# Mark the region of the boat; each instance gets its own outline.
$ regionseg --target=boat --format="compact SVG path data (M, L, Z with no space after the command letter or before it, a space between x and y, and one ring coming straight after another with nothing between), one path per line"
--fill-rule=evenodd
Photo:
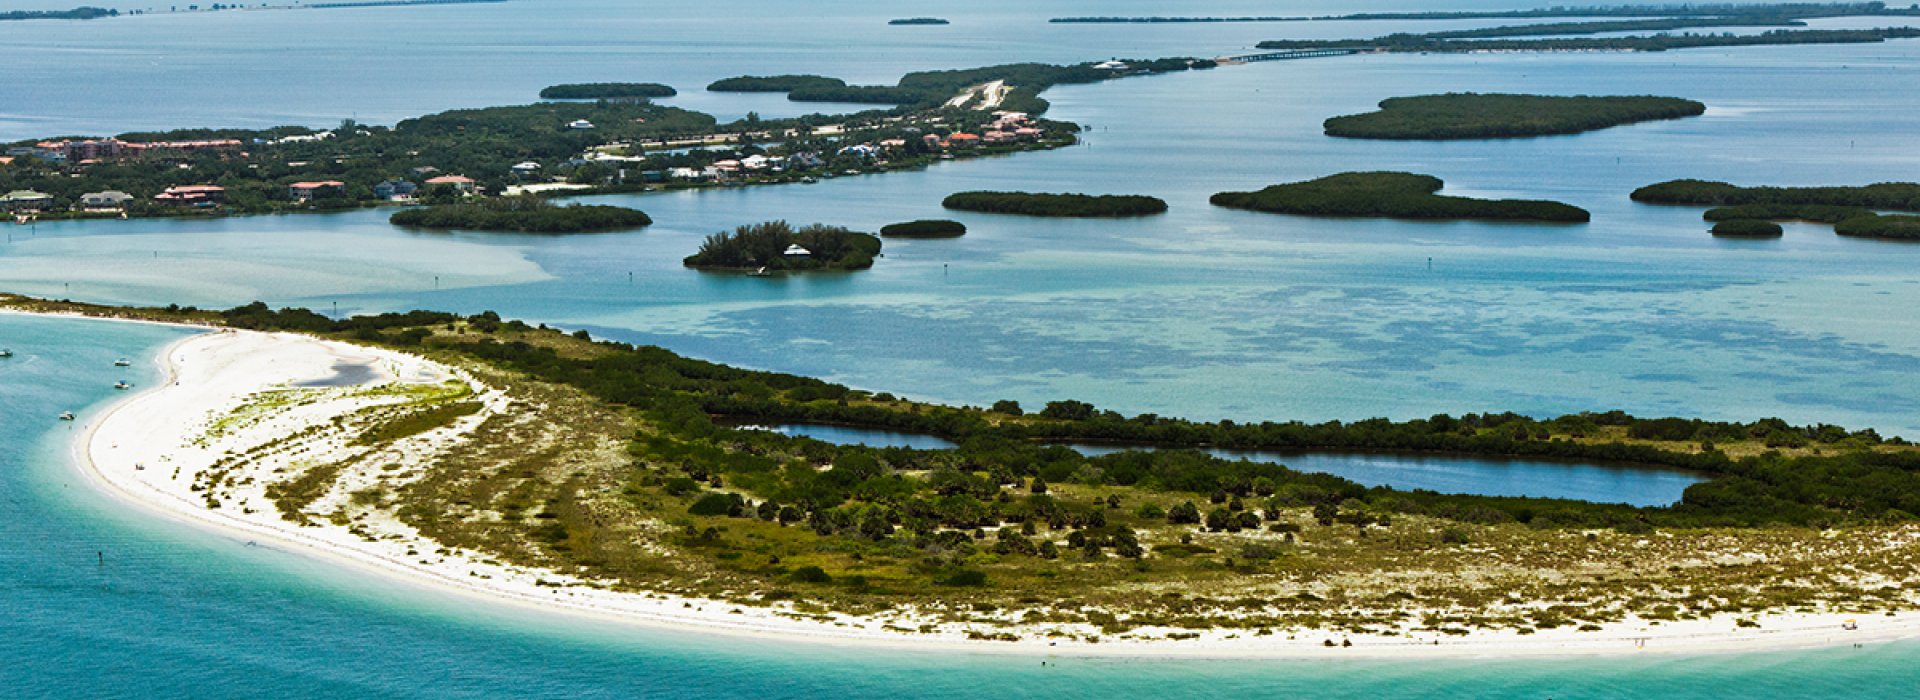
M13 352L9 349L0 349L0 358L9 358L13 356Z
M133 386L125 381L120 381L115 384L114 388L118 390L124 390L129 389Z
M114 365L117 367L129 367L132 363L127 358L122 358L115 361Z
M770 275L767 267L763 266L748 274L751 276L760 277L765 277Z
M818 182L818 179L812 176L806 176L801 179L801 183L802 182L806 184L814 184Z
M76 419L76 415L70 411L66 411L59 414L59 419L65 421L72 421Z

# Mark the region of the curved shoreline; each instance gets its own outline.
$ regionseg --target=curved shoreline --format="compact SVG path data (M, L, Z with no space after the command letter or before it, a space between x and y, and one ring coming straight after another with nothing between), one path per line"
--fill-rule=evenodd
M1111 640L1098 643L1044 637L1042 629L1020 630L1021 642L969 640L966 625L948 625L934 634L909 634L881 629L877 620L835 615L831 623L782 617L780 610L668 595L618 592L582 586L553 586L548 580L568 578L550 572L486 564L476 552L428 562L409 551L409 543L364 542L338 527L305 528L280 519L274 511L256 519L208 508L138 478L124 457L107 454L138 435L124 424L141 413L199 415L193 390L207 393L206 378L182 373L182 361L215 357L216 340L275 338L305 352L324 347L332 353L426 362L395 352L300 336L227 330L193 335L168 344L157 358L166 381L109 404L96 420L89 421L72 448L76 468L111 495L176 521L191 523L226 536L268 540L369 571L424 592L489 600L544 613L562 612L595 620L698 634L721 634L789 643L810 642L916 651L958 651L983 654L1080 656L1118 658L1324 659L1354 658L1558 657L1647 653L1678 655L1768 651L1889 641L1920 636L1920 613L1860 617L1860 630L1841 630L1846 613L1761 615L1761 629L1738 629L1733 617L1672 622L1653 627L1637 622L1610 623L1601 631L1546 630L1525 636L1509 631L1477 631L1461 638L1422 633L1418 638L1354 635L1308 631L1257 637L1249 630L1214 630L1194 640ZM285 384L263 376L237 378L215 373L218 378L236 385L214 395L244 395ZM1352 640L1352 647L1324 646L1327 640ZM979 632L1000 632L1002 628L978 625Z

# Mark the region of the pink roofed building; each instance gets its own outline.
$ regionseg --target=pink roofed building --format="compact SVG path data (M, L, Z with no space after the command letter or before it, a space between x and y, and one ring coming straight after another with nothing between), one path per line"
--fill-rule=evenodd
M152 198L155 202L169 205L202 207L211 206L225 200L225 191L223 187L211 185L188 185L170 187Z
M344 190L346 184L341 181L307 181L292 183L289 187L290 196L298 200L312 199L330 190Z

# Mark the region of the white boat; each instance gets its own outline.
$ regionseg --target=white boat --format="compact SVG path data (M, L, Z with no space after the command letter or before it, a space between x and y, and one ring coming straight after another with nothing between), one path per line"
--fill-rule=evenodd
M65 421L72 421L76 419L76 417L74 413L70 411L66 411L59 414L59 419Z
M123 390L130 389L132 385L124 381L120 381L115 384L114 388L118 390Z
M115 361L115 367L127 367L131 365L130 359L122 358Z
M13 352L9 349L0 349L0 358L9 358L13 356Z

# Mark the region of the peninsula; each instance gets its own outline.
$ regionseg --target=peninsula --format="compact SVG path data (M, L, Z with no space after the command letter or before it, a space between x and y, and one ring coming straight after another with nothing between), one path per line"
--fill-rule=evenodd
M1220 192L1210 198L1212 205L1273 213L1330 217L1374 217L1446 220L1512 220L1557 223L1581 223L1590 220L1588 211L1558 202L1534 200L1484 200L1435 194L1445 185L1442 180L1431 176L1400 172L1355 172L1334 175L1307 181L1275 185L1251 192Z
M1128 417L1065 399L1029 413L1011 401L987 409L924 404L791 375L742 370L498 318L417 312L334 320L300 309L118 309L5 297L6 308L197 323L235 330L192 337L165 351L173 377L90 425L91 469L118 493L153 508L452 588L615 618L721 630L1072 653L1272 655L1615 653L1830 643L1920 634L1911 587L1915 527L1898 516L1920 506L1920 453L1897 437L1768 419L1742 424L1593 412L1545 420L1500 413L1398 422L1193 422L1157 416ZM1647 507L1369 488L1335 477L1176 449L1219 444L1259 449L1408 449L1439 453L1595 459L1689 469L1708 477L1672 506ZM936 451L837 445L717 423L817 421L939 434L962 446ZM1162 447L1091 457L1044 441L1098 438ZM347 364L372 370L349 386L309 386Z

